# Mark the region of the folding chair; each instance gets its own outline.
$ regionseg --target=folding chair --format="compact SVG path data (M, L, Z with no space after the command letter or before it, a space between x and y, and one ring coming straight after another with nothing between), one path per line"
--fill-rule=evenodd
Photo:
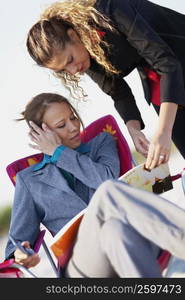
M83 142L87 142L93 138L97 135L102 132L108 132L116 139L120 161L120 176L122 175L132 168L134 164L130 150L128 144L121 131L114 117L110 115L107 115L95 121L85 128L81 135ZM9 176L14 186L16 182L16 173L32 165L41 161L43 157L43 153L37 153L32 155L19 159L8 165L6 169ZM2 276L4 270L4 274L8 269L13 268L10 273L10 277L23 277L23 273L35 278L35 275L27 269L15 263L13 258L0 264L0 277ZM50 262L53 269L58 278L62 273L61 269L59 273L59 264L57 267L44 240L45 230L41 230L34 247L35 252L39 251L41 244L42 244ZM164 250L158 259L162 272L166 267L170 258L171 254ZM179 174L173 177L174 180L180 178L182 174Z

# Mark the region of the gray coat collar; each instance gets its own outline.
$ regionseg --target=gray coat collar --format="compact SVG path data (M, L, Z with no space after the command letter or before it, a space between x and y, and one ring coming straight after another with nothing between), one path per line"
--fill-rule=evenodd
M59 189L68 193L74 193L68 185L67 181L66 180L62 175L59 168L58 168L53 164L48 164L43 168L37 171L33 171L32 176L33 177L37 177L37 180L41 181L45 184L47 184L55 188Z

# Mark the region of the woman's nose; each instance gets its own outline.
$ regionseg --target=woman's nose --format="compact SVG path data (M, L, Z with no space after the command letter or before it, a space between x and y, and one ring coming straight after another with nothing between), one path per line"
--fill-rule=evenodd
M73 122L69 122L68 125L68 130L71 132L75 131L77 128L77 127Z

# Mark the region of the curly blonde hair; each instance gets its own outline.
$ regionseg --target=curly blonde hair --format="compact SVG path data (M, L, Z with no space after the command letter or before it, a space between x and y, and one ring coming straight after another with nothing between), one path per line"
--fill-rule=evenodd
M94 6L97 0L69 0L62 2L55 2L45 9L41 16L39 21L30 29L27 40L27 47L30 54L35 61L40 65L44 66L52 60L56 49L64 49L66 44L70 39L66 32L70 28L74 29L80 37L81 41L94 60L104 68L107 73L112 74L118 74L119 72L108 60L102 47L103 44L109 51L109 45L104 41L102 39L98 31L99 28L104 28L113 31L117 31L111 24L110 20L95 9ZM72 75L63 71L54 73L56 77L60 78L65 86L70 89L71 93L74 98L84 98L85 96L83 89L79 86L80 76L76 75Z

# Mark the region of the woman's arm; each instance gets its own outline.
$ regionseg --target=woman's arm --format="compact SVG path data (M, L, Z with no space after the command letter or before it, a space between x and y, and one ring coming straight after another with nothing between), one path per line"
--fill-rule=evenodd
M62 153L59 159L56 164L59 167L64 169L72 174L82 182L86 185L90 187L95 189L103 182L108 179L117 178L119 177L120 165L116 142L110 134L106 133L103 133L93 139L91 145L90 143L91 150L90 150L93 154L93 158L89 157L88 155L82 154L74 150L67 147Z
M168 103L166 102L161 104L160 110L158 127L156 132L154 136L151 141L149 148L148 155L146 163L146 167L150 169L154 168L155 166L168 161L169 159L170 152L171 148L171 142L172 130L177 110L177 104L173 103Z
M147 166L153 167L163 162L167 162L169 158L171 139L171 132L165 130L169 125L172 131L177 109L177 105L185 105L185 92L182 68L180 63L172 50L153 28L149 24L144 17L144 13L146 14L144 7L145 1L136 1L126 0L122 1L114 0L109 0L106 6L105 0L101 0L102 12L111 18L113 22L119 30L121 32L126 36L128 41L148 63L157 73L161 75L160 85L161 111L159 119L159 126L153 138L151 143L147 160ZM132 130L132 135L133 141L137 136L137 131ZM161 155L165 155L165 159L162 159Z
M40 228L40 220L37 213L32 196L30 192L27 188L21 175L20 171L16 176L16 182L15 193L12 210L10 227L9 234L17 241L29 241L32 248L34 244L39 232ZM15 252L15 247L9 239L6 247L5 254L6 259L11 256Z
M95 189L104 181L111 178L119 178L120 167L119 158L117 149L116 142L112 136L107 133L103 133L94 138L90 144L91 149L89 150L92 154L93 158L90 157L68 147L63 146L58 148L58 143L56 133L49 129L47 127L45 131L40 128L32 122L32 126L35 132L40 133L33 140L36 145L32 146L34 149L38 149L45 153L49 154L51 156L51 162L55 163L57 167L61 168L70 173L76 178L77 178L86 185L90 187ZM51 155L55 155L55 160L52 159L54 157ZM56 150L58 152L56 160ZM48 153L48 148L50 150Z
M126 124L126 125L134 143L136 150L145 156L147 155L148 145L149 143L144 135L141 131L144 127L144 123L141 116L140 112L136 104L136 102L131 90L127 83L123 78L123 74L109 76L104 72L100 70L96 74L95 69L87 72L90 77L95 81L104 92L112 98L114 102L114 106Z
M126 124L129 120L137 120L141 123L140 124L142 130L144 128L144 124L139 110L136 104L136 102L131 90L129 86L125 80L123 78L123 74L114 74L108 75L97 63L93 62L92 63L91 69L89 69L86 73L91 77L93 81L97 83L98 85L102 90L104 92L112 98L114 102L114 105L116 109Z

